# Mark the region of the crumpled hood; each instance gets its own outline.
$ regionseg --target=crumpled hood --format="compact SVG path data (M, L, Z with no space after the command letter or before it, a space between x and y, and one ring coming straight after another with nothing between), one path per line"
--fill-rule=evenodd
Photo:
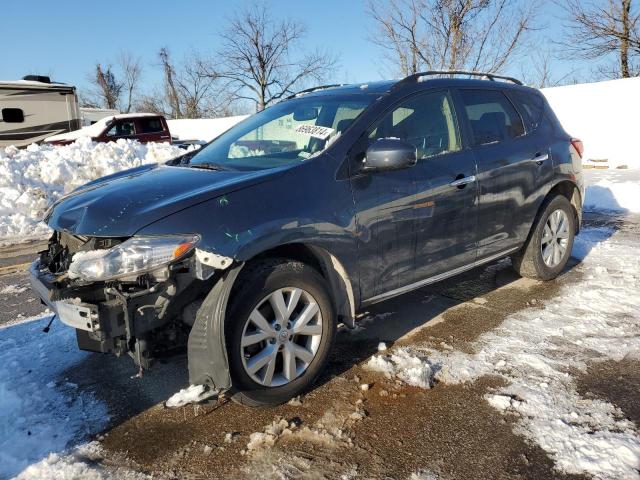
M280 174L284 169L276 169L244 172L240 171L215 171L183 167L152 165L137 168L99 179L83 186L55 204L45 220L52 229L65 230L73 234L91 236L126 237L133 235L142 228L169 215L202 202L263 181L274 175ZM194 226L194 232L174 232L177 233L197 233L197 226Z

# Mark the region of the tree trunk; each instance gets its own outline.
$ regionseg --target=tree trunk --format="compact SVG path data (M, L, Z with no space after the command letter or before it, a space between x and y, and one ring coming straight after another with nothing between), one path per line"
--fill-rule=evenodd
M620 41L620 58L621 76L624 78L630 78L628 53L629 47L629 34L630 32L629 17L631 5L631 0L622 0L622 37Z

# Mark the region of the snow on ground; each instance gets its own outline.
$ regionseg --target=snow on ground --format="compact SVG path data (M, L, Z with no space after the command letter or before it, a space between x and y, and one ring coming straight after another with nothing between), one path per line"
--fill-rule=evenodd
M640 170L628 170L624 169L620 170L584 170L585 182L587 185L584 206L584 210L591 211L597 210L602 211L628 212L640 213Z
M177 408L185 406L185 405L199 403L211 398L217 396L217 391L212 390L203 385L190 385L189 387L181 390L173 395L165 402L165 406L169 408Z
M70 453L64 454L52 453L42 460L29 466L16 476L14 480L41 480L45 479L58 480L149 480L153 477L116 466L106 469L97 464L103 457L101 446L96 442L91 442L73 449Z
M74 330L55 324L48 334L41 331L51 317L47 316L34 319L15 325L0 328L0 420L0 478L6 478L17 474L31 464L47 457L53 452L63 452L66 448L99 431L108 423L107 408L89 393L79 391L78 386L67 381L64 376L65 370L84 359L88 354L77 349ZM50 457L49 464L69 461Z
M21 293L27 290L28 288L27 286L13 285L7 285L7 286L0 288L0 295L13 295Z
M85 137L68 146L32 145L23 150L13 147L0 148L0 245L21 242L34 238L41 238L49 234L48 226L39 221L49 205L63 195L92 180L100 177L147 163L161 162L184 153L183 150L165 143L159 144L141 144L137 141L123 140L107 143L95 143Z
M610 359L616 361L636 355L640 348L640 244L627 241L621 244L611 228L585 228L577 239L573 254L584 262L578 267L582 274L581 281L567 286L541 309L531 308L512 315L498 328L481 336L475 343L474 355L458 351L441 352L425 347L408 347L375 357L368 364L375 369L385 371L380 365L394 364L391 373L406 381L419 361L435 372L435 380L452 384L471 381L488 374L499 375L507 380L508 385L488 395L486 401L501 411L519 417L517 431L539 444L554 460L558 469L570 473L588 473L598 478L640 478L640 435L633 423L625 419L621 411L613 405L603 400L581 397L576 390L572 372L585 373L589 362Z

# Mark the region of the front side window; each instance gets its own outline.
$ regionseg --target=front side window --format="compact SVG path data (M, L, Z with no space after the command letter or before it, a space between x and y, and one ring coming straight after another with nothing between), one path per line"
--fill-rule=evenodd
M115 124L108 130L106 135L110 137L130 136L135 134L134 123L131 121L124 122L119 122Z
M496 143L516 138L524 134L524 126L517 112L506 96L502 92L495 90L464 89L460 92L471 127L475 145L482 145Z
M362 94L358 95L323 95L299 98L274 105L240 123L219 137L192 158L189 164L194 167L203 167L210 165L228 169L248 170L272 168L305 161L321 152L344 131L368 106L376 98L371 95Z
M2 116L2 120L7 123L24 123L24 113L22 109L16 108L4 108L1 110Z
M369 135L370 140L385 138L398 138L412 144L417 148L418 158L421 159L443 154L459 151L461 147L455 113L450 96L444 91L417 95L405 101L384 116Z

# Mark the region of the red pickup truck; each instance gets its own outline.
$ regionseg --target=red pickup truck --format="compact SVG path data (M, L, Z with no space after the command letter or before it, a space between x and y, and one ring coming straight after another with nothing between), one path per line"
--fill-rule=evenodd
M97 142L108 142L120 139L129 139L136 140L142 143L153 142L171 142L171 137L166 119L162 115L146 113L132 113L130 114L120 114L104 118L90 126L74 131L52 136L45 139L45 143L57 145L66 145L72 143L79 138L88 137Z

